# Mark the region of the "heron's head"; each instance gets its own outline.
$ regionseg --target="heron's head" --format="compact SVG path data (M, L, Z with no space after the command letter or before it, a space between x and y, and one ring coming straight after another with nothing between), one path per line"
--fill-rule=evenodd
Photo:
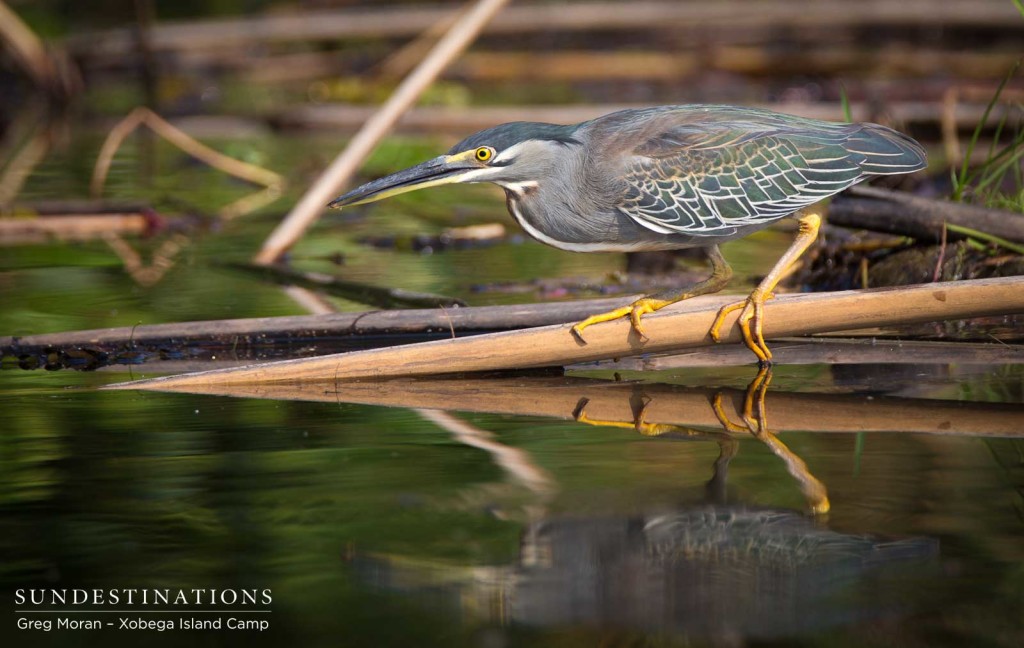
M423 188L458 183L493 182L507 187L527 183L541 183L559 156L570 154L570 147L581 143L572 137L577 127L529 122L513 122L478 132L466 138L447 153L415 166L365 184L333 200L328 206L335 208L367 203Z

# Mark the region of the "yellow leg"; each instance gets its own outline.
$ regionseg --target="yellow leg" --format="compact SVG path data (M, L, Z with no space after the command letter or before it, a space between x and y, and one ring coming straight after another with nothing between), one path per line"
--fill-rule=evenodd
M649 400L644 401L635 412L633 422L592 419L584 412L589 399L583 398L578 402L573 414L574 420L590 425L633 429L645 436L660 436L666 433L678 431L680 427L670 424L653 424L645 422L646 411Z
M594 324L613 320L628 316L635 331L642 338L646 339L641 323L642 315L655 311L674 303L697 296L719 291L727 284L732 275L732 270L721 254L718 246L712 246L707 249L708 258L712 266L712 273L709 278L689 288L666 291L639 299L627 306L604 313L589 317L573 326L572 332L578 340L585 342L582 335L584 329Z
M825 485L811 474L805 462L791 450L768 429L765 399L772 375L770 367L762 367L747 389L742 415L746 429L730 421L722 408L721 395L716 395L714 406L716 415L727 430L736 431L748 431L756 438L763 443L778 457L783 460L789 473L797 480L806 499L811 512L816 515L827 513L831 509Z
M758 358L761 363L770 363L772 355L765 342L763 335L763 312L764 302L771 298L772 292L787 271L816 239L820 227L821 219L817 214L811 213L799 217L799 232L794 242L764 279L744 301L721 308L708 333L715 342L720 341L720 329L726 316L733 311L743 309L737 321L742 332L745 344Z
M592 419L584 412L590 400L584 397L580 399L573 413L574 420L581 423L597 426L633 429L642 435L654 437L663 436L671 436L677 438L697 437L702 438L712 438L719 442L722 451L722 455L729 459L735 454L735 442L733 438L721 432L708 432L672 424L659 424L646 422L646 411L650 400L646 400L638 407L634 408L634 420L630 422L623 421Z

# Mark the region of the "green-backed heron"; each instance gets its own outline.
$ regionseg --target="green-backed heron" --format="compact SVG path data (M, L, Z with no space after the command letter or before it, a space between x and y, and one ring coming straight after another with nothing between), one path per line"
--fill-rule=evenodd
M925 152L916 141L892 129L869 123L844 124L812 120L759 109L709 105L687 105L624 110L574 125L513 122L474 133L441 156L354 189L330 203L331 208L367 203L420 188L456 183L492 182L505 189L509 211L526 232L541 242L569 251L638 251L706 247L712 270L711 277L692 286L646 296L622 308L587 318L572 328L577 338L590 325L627 316L642 337L641 316L687 298L720 290L733 274L717 245L743 237L870 177L906 173L926 167ZM800 230L794 243L745 301L722 308L709 333L717 341L725 314L743 308L738 321L747 345L763 363L772 359L762 334L763 304L787 270L816 238L820 217L808 211L799 216Z

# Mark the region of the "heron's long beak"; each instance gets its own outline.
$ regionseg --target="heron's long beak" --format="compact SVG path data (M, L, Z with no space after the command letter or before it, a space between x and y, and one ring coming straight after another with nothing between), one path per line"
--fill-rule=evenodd
M481 170L480 165L474 163L464 154L450 156L443 155L415 166L365 184L333 200L328 206L332 208L337 208L373 202L404 193L428 187L456 183L464 180L470 172Z

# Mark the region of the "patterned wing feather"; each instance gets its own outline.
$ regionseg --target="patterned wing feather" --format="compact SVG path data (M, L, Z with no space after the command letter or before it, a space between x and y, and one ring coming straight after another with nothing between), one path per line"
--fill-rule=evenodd
M682 233L698 236L727 236L743 226L767 224L832 195L872 175L903 173L922 168L926 160L920 146L909 137L875 124L833 124L756 111L746 111L741 118L698 121L691 119L647 136L626 163L626 190L617 208L646 228L662 233Z

